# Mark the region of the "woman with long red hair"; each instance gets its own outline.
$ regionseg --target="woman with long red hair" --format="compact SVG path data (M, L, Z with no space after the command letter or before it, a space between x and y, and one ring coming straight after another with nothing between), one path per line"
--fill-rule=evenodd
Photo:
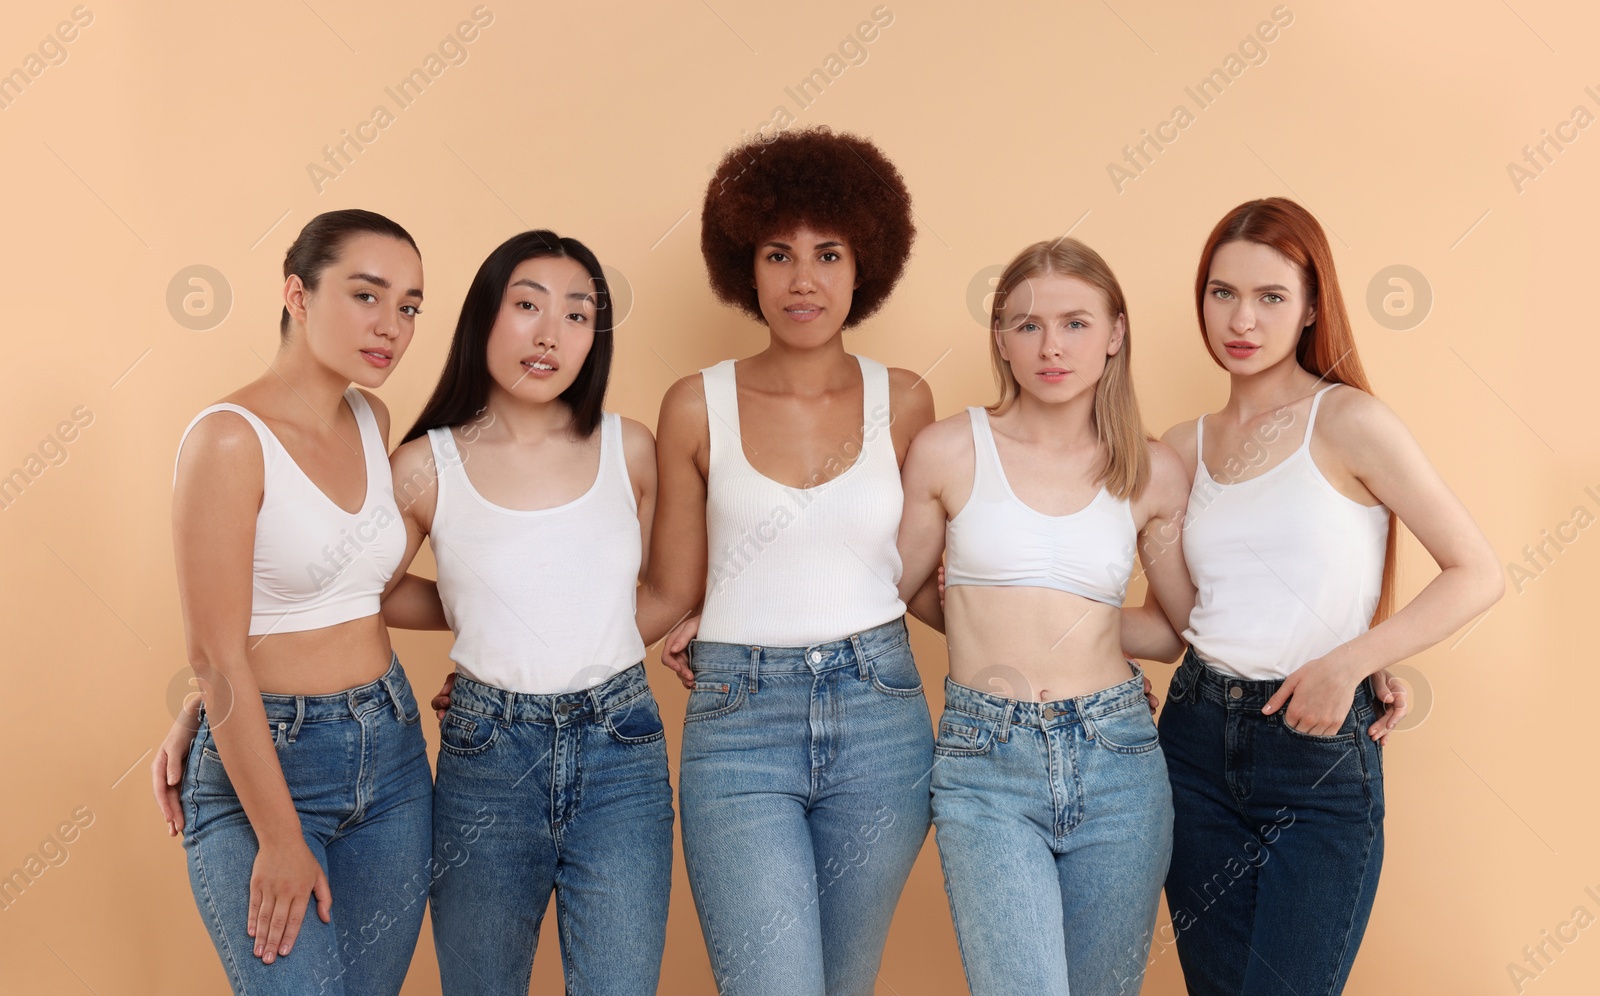
M1313 215L1291 200L1270 197L1237 206L1216 225L1203 250L1194 289L1203 343L1231 381L1223 409L1173 428L1163 437L1184 459L1193 482L1180 542L1197 595L1188 618L1171 620L1190 646L1172 681L1159 727L1173 791L1174 845L1166 891L1188 989L1191 994L1333 994L1343 990L1373 904L1383 852L1382 707L1367 678L1438 643L1495 602L1504 592L1498 562L1484 535L1395 413L1374 396L1360 361L1326 237ZM1393 610L1397 520L1407 526L1437 563L1440 573L1401 609Z

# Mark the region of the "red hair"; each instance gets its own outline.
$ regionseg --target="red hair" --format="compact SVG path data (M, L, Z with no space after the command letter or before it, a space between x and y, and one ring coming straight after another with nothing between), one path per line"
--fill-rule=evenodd
M1215 363L1224 366L1212 350L1205 326L1204 306L1212 261L1219 246L1234 242L1250 242L1272 248L1298 268L1305 283L1307 298L1316 305L1316 319L1303 329L1295 350L1299 366L1324 380L1344 384L1375 396L1357 353L1355 339L1336 273L1331 249L1321 225L1303 206L1286 198L1272 197L1247 202L1232 209L1217 223L1204 245L1195 282L1195 299L1202 340ZM1377 624L1392 614L1397 557L1398 518L1391 511L1380 597L1371 625Z

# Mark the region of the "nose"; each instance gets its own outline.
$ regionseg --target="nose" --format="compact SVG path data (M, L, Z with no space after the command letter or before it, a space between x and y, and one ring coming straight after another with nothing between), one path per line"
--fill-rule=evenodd
M1235 305L1229 320L1229 329L1237 333L1247 333L1252 332L1256 324L1253 309L1245 302L1241 301Z
M791 291L797 293L805 293L816 289L816 283L813 263L808 260L797 260L791 276L790 287Z
M1041 334L1040 343L1040 352L1042 356L1060 356L1064 351L1064 341L1065 333L1058 329L1047 329Z

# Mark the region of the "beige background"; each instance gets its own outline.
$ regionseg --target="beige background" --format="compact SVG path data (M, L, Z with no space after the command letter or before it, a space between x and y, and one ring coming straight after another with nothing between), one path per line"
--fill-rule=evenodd
M744 133L790 118L868 133L904 171L920 227L915 257L894 299L846 343L887 363L928 371L942 416L992 396L983 331L971 316L988 269L1030 241L1071 231L1105 254L1128 290L1144 416L1155 431L1221 403L1227 384L1197 341L1191 291L1196 254L1215 219L1241 200L1274 193L1301 198L1328 226L1364 359L1381 396L1405 418L1510 565L1549 535L1568 538L1536 577L1522 579L1472 630L1413 660L1421 721L1388 749L1388 858L1351 993L1516 993L1507 967L1576 913L1600 918L1592 703L1600 685L1584 633L1600 584L1600 449L1595 430L1594 232L1600 222L1600 128L1582 127L1600 113L1600 9L1570 0L1418 5L1289 0L1292 20L1208 107L1186 95L1273 13L1271 0L940 5L890 0L891 20L804 110L787 95L872 15L873 1L486 4L492 22L403 109L386 94L473 13L473 0L135 4L89 0L74 34L0 110L4 213L0 473L24 472L0 511L0 603L9 719L0 730L0 873L29 866L42 873L0 913L0 990L21 993L169 994L226 991L188 889L180 843L163 835L145 770L186 677L167 520L178 433L197 410L261 372L275 347L282 250L313 213L353 205L385 212L409 228L424 250L427 302L412 349L381 393L404 428L435 381L466 283L486 252L516 230L544 226L582 238L629 283L635 303L621 330L610 407L653 425L660 393L676 376L761 346L761 331L711 299L697 248L698 207L710 164ZM931 837L903 898L883 965L880 994L964 992ZM662 992L710 992L708 965L679 863ZM24 0L0 12L0 72L21 67L75 10L71 0ZM1433 294L1424 322L1405 332L1385 327L1365 302L1374 275L1396 263L1418 270ZM1524 992L1579 994L1600 990L1600 929L1567 941ZM231 306L196 299L198 332L167 307L168 283L193 264L215 267L231 289ZM393 118L319 193L306 167L383 105ZM1107 168L1181 106L1194 120L1120 191ZM447 669L447 636L399 634L397 648L418 691L431 692ZM1506 168L1558 126L1575 139L1520 190ZM674 758L685 693L652 664ZM936 691L945 665L941 640L918 625L915 646L926 683ZM1416 592L1435 569L1409 535L1402 546L1402 595ZM1145 993L1181 992L1175 951L1159 943ZM405 992L439 991L426 927ZM557 992L558 948L547 931L534 990ZM43 845L76 811L80 828Z

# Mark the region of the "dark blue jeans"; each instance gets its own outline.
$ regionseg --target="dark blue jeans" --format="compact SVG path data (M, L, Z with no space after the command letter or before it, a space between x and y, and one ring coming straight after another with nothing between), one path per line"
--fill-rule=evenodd
M1173 790L1174 842L1166 892L1188 991L1195 996L1328 996L1342 992L1370 915L1382 861L1384 800L1380 749L1364 732L1376 716L1376 705L1365 681L1358 689L1350 713L1335 736L1310 736L1286 727L1281 711L1266 717L1260 710L1282 682L1238 680L1206 666L1190 649L1172 681L1158 728Z

